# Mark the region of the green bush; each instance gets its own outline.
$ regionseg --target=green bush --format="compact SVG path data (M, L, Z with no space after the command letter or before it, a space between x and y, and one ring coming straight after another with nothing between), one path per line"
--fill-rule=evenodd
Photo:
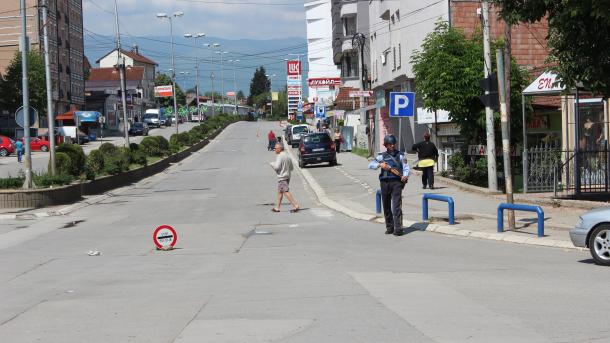
M113 154L116 152L117 148L114 144L110 143L107 142L102 144L99 149L100 151L103 155Z
M161 150L159 145L159 141L154 137L156 136L149 136L144 138L140 144L141 150L142 148L147 155L148 156L160 156L163 154Z
M146 166L148 161L147 162L147 157L146 153L142 150L140 149L136 149L138 150L131 150L131 163L134 163L142 166Z
M173 134L170 138L170 146L173 145L180 146L178 147L186 146L190 144L190 137L187 132L183 132L181 133Z
M122 147L118 148L115 154L108 155L104 155L104 172L111 175L116 175L128 170L131 162L131 152L128 148Z
M174 154L180 151L182 147L182 146L175 144L171 144L170 142L170 153L173 154Z
M95 176L101 174L104 169L104 155L101 150L92 150L87 157L85 168L87 179L95 179Z
M140 146L136 143L130 143L129 147L131 151L135 151L140 150Z
M58 186L70 184L74 179L73 175L63 174L52 175L47 173L47 174L34 175L33 180L36 185L40 187L46 187L58 185Z
M460 152L456 152L449 159L448 163L452 171L453 178L459 181L475 185L483 186L487 186L487 162L486 158L479 158L475 161L471 160L471 163L467 163L466 156Z
M24 183L24 179L23 178L15 177L10 177L10 176L6 178L0 178L0 189L13 189L20 188L22 187Z
M71 170L72 172L72 162L71 158L68 154L61 152L56 152L55 157L55 162L56 174L72 175ZM51 164L49 160L48 168L49 172L51 168Z
M154 136L152 137L158 141L159 150L160 149L162 154L164 154L164 155L169 153L169 144L168 140L161 136Z
M63 153L67 154L70 158L71 165L69 174L75 176L79 176L83 173L85 165L86 156L81 146L74 144L64 144L59 145L56 150L57 153Z

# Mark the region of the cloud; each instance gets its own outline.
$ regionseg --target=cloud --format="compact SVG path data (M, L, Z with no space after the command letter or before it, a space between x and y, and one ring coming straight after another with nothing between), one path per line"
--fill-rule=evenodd
M170 14L180 10L185 13L183 17L174 20L174 32L177 36L187 32L204 32L208 35L230 39L248 38L253 39L263 39L297 37L306 37L305 12L302 4L286 6L238 5L170 0L118 0L118 7L122 33L138 36L165 35L170 31L168 25L155 17L156 13L163 12ZM87 30L106 35L112 35L114 31L114 20L113 16L114 4L113 0L83 0L84 16L84 25ZM248 0L252 2L266 2L263 0Z

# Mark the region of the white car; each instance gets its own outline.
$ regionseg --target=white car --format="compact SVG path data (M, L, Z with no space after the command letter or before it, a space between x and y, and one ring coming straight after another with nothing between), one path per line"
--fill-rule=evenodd
M591 254L596 263L601 265L610 266L610 208L598 208L585 213L580 216L579 220L574 229L570 230L570 236L573 243L576 247L582 247L589 248Z
M305 134L309 133L309 126L307 125L295 125L290 128L291 132L290 137L290 141L288 142L293 148L298 146L300 140L302 135Z

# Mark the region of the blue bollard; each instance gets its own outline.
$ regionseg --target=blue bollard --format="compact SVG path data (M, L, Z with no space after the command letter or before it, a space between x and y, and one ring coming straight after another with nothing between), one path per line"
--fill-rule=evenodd
M544 237L544 212L540 206L527 205L519 204L514 204L502 203L498 205L497 216L497 232L502 234L503 230L503 212L505 209L521 211L536 212L537 214L537 237Z
M423 195L422 202L422 220L427 221L429 216L428 213L428 200L434 200L447 202L448 206L448 219L449 225L455 225L454 214L454 202L452 198L448 196L437 194L427 193Z
M381 192L382 191L378 190L376 192L376 214L380 214L382 213L381 196Z

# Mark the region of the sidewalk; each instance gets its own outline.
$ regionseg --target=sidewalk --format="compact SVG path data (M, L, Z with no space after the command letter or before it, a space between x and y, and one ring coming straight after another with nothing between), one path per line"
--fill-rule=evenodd
M587 211L582 209L546 206L542 206L545 213L545 238L537 238L537 218L535 213L525 212L516 212L516 230L499 234L496 229L496 216L498 203L503 202L501 197L465 191L437 180L435 190L423 190L420 176L413 173L403 193L404 226L450 234L539 245L573 248L568 232L578 220L578 216ZM374 220L383 223L383 218L375 215L375 192L379 188L378 171L368 170L368 159L346 152L338 154L339 166L329 167L325 164L306 167L302 172L305 178L310 184L322 202L326 205L355 218L367 220ZM422 222L422 197L423 193L433 193L451 196L455 202L456 225L448 226L447 204L443 202L429 201L430 222ZM505 216L505 231L508 223ZM295 157L295 151L289 151Z

